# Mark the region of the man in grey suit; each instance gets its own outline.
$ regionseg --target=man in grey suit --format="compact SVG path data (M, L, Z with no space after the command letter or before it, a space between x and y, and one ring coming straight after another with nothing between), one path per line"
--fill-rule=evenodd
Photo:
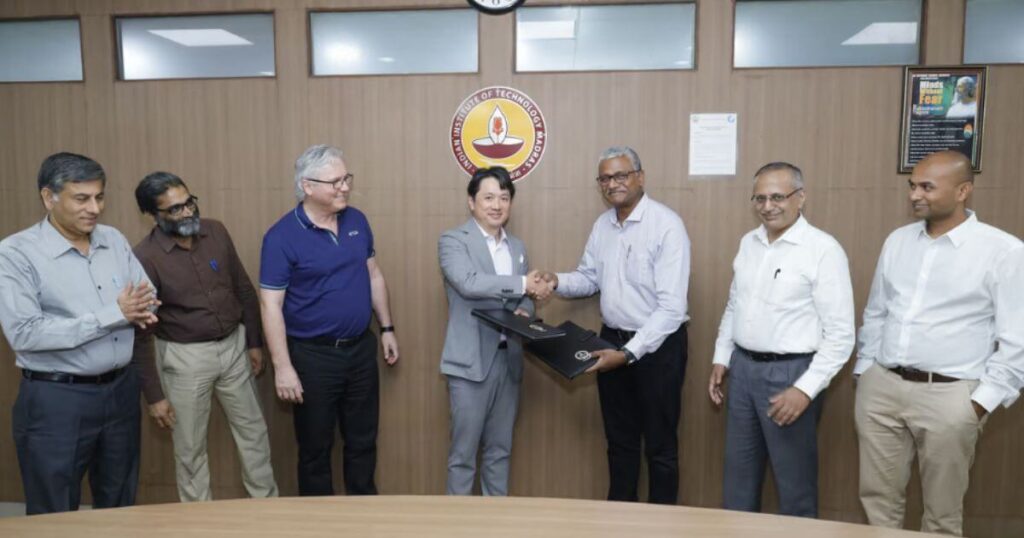
M451 411L451 444L448 459L447 494L468 496L472 491L476 468L477 451L482 447L481 491L485 495L507 495L510 454L523 368L521 343L471 315L473 309L506 309L525 316L531 316L535 307L527 295L546 296L546 285L528 270L526 251L522 241L507 234L503 227L509 219L515 188L506 169L496 167L477 170L468 184L468 205L473 217L461 226L444 232L439 241L439 259L444 278L449 308L449 317L440 371L447 376Z

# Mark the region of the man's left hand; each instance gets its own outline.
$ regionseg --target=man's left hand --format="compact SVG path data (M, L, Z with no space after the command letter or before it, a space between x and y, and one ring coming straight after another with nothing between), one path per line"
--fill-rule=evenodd
M385 361L388 366L394 366L397 362L399 358L399 352L397 340L394 332L386 332L381 334L380 338L382 347L384 352L384 357Z
M979 420L987 414L987 410L977 402L972 400L971 402L975 412Z
M769 399L771 404L767 414L778 426L783 427L790 425L798 419L806 409L811 401L810 397L795 387L791 387L777 394Z
M255 377L260 375L264 368L264 362L261 348L255 347L247 350L248 355L252 369L252 375Z
M520 316L528 318L532 318L529 312L522 308L517 308L514 312L514 314Z
M612 349L605 349L592 352L591 357L599 359L596 363L586 370L586 373L603 372L609 371L626 365L627 360L624 352Z

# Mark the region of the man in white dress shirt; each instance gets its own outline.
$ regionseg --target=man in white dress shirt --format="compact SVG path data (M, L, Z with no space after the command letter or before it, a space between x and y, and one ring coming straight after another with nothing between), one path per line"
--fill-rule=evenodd
M687 356L687 293L690 264L690 243L682 220L674 211L644 194L645 176L638 155L628 147L611 147L600 155L597 182L611 209L601 214L595 223L576 271L556 274L546 272L541 275L563 297L586 297L601 292L602 339L618 347L593 353L600 360L588 371L598 371L599 396L607 441L610 480L608 500L638 501L637 487L642 446L647 459L649 474L649 503L676 504L679 478L677 429L681 410L681 392Z
M817 518L817 427L825 388L848 359L855 343L853 297L847 258L840 244L831 236L809 224L801 212L806 199L802 171L790 163L776 162L765 165L755 174L752 202L762 225L743 236L733 265L734 275L727 305L720 324L708 394L715 405L720 406L725 398L722 385L728 372L732 372L728 393L723 507L736 510L759 511L766 464L770 459L777 487L780 514Z
M870 524L898 528L903 526L906 489L914 456L918 457L924 504L921 531L962 535L963 503L976 443L987 414L1017 400L1024 377L1024 249L1020 240L981 221L965 206L974 186L970 161L961 153L946 151L930 155L916 164L909 182L913 214L922 220L895 230L886 240L876 270L859 337L855 374L859 378L854 411L860 446L860 497Z

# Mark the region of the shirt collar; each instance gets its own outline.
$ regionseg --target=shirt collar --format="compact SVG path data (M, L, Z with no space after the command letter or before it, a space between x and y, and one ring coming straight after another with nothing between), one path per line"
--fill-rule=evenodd
M801 213L797 220L776 241L785 241L794 244L801 244L805 237L809 224ZM767 236L766 227L762 224L755 232L755 236L765 245L769 244Z
M78 250L50 223L49 215L40 223L43 247L48 256L52 258L56 258L72 249ZM90 253L99 248L109 248L108 241L102 234L98 233L98 224L90 235Z
M170 253L172 249L179 245L172 236L164 231L159 225L155 225L153 231L153 235L155 243L166 253ZM208 233L205 226L203 226L201 220L200 229L197 235L193 237L193 244L198 237L206 237Z
M474 217L472 220L487 241L495 241L495 244L499 244L507 240L507 236L503 227L499 229L499 233L497 238L487 232Z
M966 220L935 240L941 239L943 237L947 237L954 247L958 248L969 239L970 233L978 222L975 211L967 209L966 211L968 216ZM919 229L918 236L931 240L927 233L927 227L925 219L918 222Z
M303 203L299 202L293 212L296 218L299 222L301 226L307 229L312 229L316 230L321 228L311 221L308 215L305 211ZM345 210L344 209L336 214L339 224L339 228L342 216Z
M645 192L640 200L623 223L623 226L627 222L641 222L649 204L649 199ZM619 226L616 209L612 208L609 218L614 226Z

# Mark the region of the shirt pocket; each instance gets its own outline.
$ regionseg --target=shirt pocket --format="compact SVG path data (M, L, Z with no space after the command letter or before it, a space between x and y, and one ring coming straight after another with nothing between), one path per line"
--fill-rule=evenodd
M766 301L773 306L789 308L799 303L805 302L811 298L811 286L810 279L803 275L798 273L786 274L780 270L772 280L766 294Z
M654 288L654 258L645 252L632 251L627 255L624 268L626 280L631 283L639 287L650 288Z

